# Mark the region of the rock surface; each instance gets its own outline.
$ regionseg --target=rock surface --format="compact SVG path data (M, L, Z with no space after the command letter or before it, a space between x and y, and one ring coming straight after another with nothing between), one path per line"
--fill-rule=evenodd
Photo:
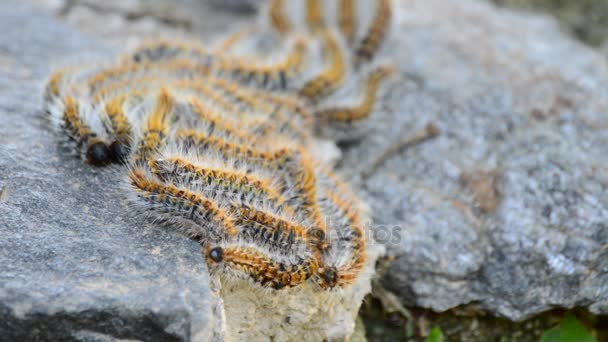
M347 146L341 168L366 192L368 202L373 208L377 235L396 257L383 282L407 304L440 311L471 303L492 314L518 320L555 307L584 307L597 314L608 314L608 65L603 56L561 33L556 22L544 17L514 13L477 1L409 0L400 2L399 35L389 53L396 56L403 75L388 93L384 111L375 118L375 131L355 145ZM438 137L377 160L405 138L424 127L429 122L442 131ZM372 167L376 172L362 172Z
M92 55L108 52L97 40L80 34L50 17L16 1L1 1L0 7L0 162L0 340L62 340L109 341L115 338L146 340L209 340L213 332L212 306L214 302L209 290L206 267L198 245L176 234L144 224L126 213L128 208L120 192L120 177L116 169L95 170L58 148L58 137L50 131L43 118L41 97L43 82L53 68L68 56L82 52Z

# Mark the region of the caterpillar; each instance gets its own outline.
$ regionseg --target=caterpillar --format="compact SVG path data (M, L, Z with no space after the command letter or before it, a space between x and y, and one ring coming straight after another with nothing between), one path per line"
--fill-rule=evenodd
M164 142L168 132L169 121L172 109L174 105L174 99L169 95L165 89L162 89L159 95L155 106L152 112L148 117L144 132L143 132L137 152L136 161L146 161L153 153L157 152L160 147Z
M285 203L286 199L279 194L278 190L274 188L269 180L261 179L253 175L242 172L218 169L213 169L196 165L183 158L178 157L162 158L148 161L151 171L164 181L170 181L182 184L191 184L204 186L204 193L210 193L210 197L224 197L227 199L237 199L242 202L256 204L267 202L279 207Z
M339 43L337 38L332 32L326 32L323 36L323 40L328 61L328 65L319 75L305 83L299 91L299 95L307 99L312 102L317 102L322 98L335 91L340 85L345 78L346 70L346 63L342 48Z
M375 0L376 8L373 20L367 32L356 48L354 64L360 67L363 63L368 62L373 58L388 35L392 17L392 11L391 0Z
M269 18L271 23L271 27L275 29L279 34L284 35L288 33L293 30L293 26L289 19L286 15L284 11L285 4L285 0L271 0L269 8Z
M247 276L255 282L267 287L277 290L288 288L300 285L313 276L319 267L315 258L311 257L299 258L293 262L282 262L274 260L266 253L255 247L229 243L222 246L214 246L205 251L210 268L225 267L229 268L231 272L242 275Z
M114 138L109 147L113 156L116 161L123 161L127 159L131 149L133 131L123 107L126 99L125 96L117 96L105 105L105 112L109 122L110 130L112 131Z
M340 122L350 124L356 121L362 120L367 118L371 115L381 81L391 75L394 71L391 66L382 66L372 71L366 81L366 89L362 101L357 105L353 107L341 107L326 109L317 113L317 115L322 122Z
M356 0L339 0L338 9L338 22L341 32L348 43L352 44L355 38L357 24L357 20L355 12L356 10Z
M137 197L139 205L147 210L153 208L158 214L169 217L192 222L188 235L200 238L205 237L209 238L211 233L224 238L237 236L238 230L225 210L212 200L201 196L195 192L172 184L166 184L149 177L143 168L135 168L129 172L129 182Z
M359 69L375 57L390 28L390 0L377 0L375 13L360 42L356 42L362 16L357 0L335 0L336 12L326 10L326 3L318 0L300 0L304 18L295 17L286 1L272 0L268 8L269 32L236 32L214 44L205 45L194 41L151 40L122 55L115 64L99 64L93 67L60 69L51 76L43 94L48 111L89 165L102 166L114 163L124 164L126 189L133 207L144 217L177 230L199 243L211 271L232 280L247 279L256 286L276 290L298 287L324 291L352 289L358 281L364 282L375 257L368 252L373 243L362 221L361 209L354 193L335 175L320 164L309 150L318 142L315 134L327 127L351 133L376 112L380 85L393 71L388 67L379 67L368 73ZM354 106L340 106L333 102L338 91L360 80L364 85L363 97ZM257 51L267 37L280 49Z
M306 22L310 30L313 34L324 30L326 26L324 17L323 13L322 4L319 0L306 0Z
M304 64L308 45L305 39L301 38L296 38L293 44L292 51L285 56L284 59L275 64L263 65L259 65L255 60L252 62L248 59L243 58L239 59L220 59L214 69L217 75L225 75L237 81L246 85L253 85L260 88L267 89L265 88L284 90L288 88L291 81L302 69Z
M66 133L72 140L76 142L78 149L84 149L87 162L92 165L101 166L111 163L114 159L110 150L106 142L101 139L87 124L82 117L80 105L72 96L66 96L63 101L64 108L63 113L63 120L62 127Z

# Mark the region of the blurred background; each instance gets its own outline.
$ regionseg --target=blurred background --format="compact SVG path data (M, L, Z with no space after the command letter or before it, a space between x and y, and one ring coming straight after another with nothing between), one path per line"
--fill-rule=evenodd
M67 22L81 27L84 31L111 41L122 41L126 38L173 32L181 34L203 34L207 32L218 32L210 29L239 23L246 16L252 14L263 0L107 0L103 1L89 0L25 0L54 13ZM562 23L563 27L583 42L608 52L608 1L602 0L487 0L501 6L519 10L547 14L555 17ZM209 10L221 10L224 15L214 16L212 21L207 20L203 21L197 20L197 12Z

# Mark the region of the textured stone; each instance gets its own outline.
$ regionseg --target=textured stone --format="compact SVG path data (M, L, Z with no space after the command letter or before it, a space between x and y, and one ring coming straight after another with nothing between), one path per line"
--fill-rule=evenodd
M545 17L515 13L478 1L411 0L399 2L399 34L386 53L397 58L403 74L386 95L387 103L375 119L375 128L360 142L347 146L341 167L366 193L368 202L373 208L377 235L396 257L384 280L386 286L397 293L406 304L441 311L461 305L473 303L493 314L519 320L554 307L584 307L595 313L608 314L608 269L606 265L608 238L608 175L606 171L608 164L608 67L604 57L563 34L555 22ZM379 163L376 159L405 137L423 128L428 123L432 123L442 131L439 136L386 158L368 178L365 170Z
M45 14L36 11L18 2L1 1L0 6L0 174L0 332L1 340L64 340L109 341L115 338L146 340L209 340L213 331L212 303L205 264L198 245L177 234L144 223L128 213L128 207L120 190L121 179L117 169L93 169L58 147L58 136L49 130L41 110L43 81L54 67L61 64L67 56L85 52L90 56L111 52L94 39L78 33Z

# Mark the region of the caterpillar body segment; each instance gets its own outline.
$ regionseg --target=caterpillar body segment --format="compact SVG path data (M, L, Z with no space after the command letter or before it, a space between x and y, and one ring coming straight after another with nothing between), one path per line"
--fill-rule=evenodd
M178 157L172 157L148 161L151 171L163 180L181 184L192 184L195 186L200 186L206 194L213 198L224 198L228 201L238 201L239 203L254 204L259 204L270 203L278 209L285 203L286 199L282 197L278 190L270 180L261 178L241 171L217 168L210 168L191 163L186 159Z
M144 162L148 160L153 154L157 153L159 149L164 143L168 133L171 116L175 102L174 98L164 89L162 89L150 114L148 115L143 133L140 139L137 151L136 160Z
M299 91L299 95L314 103L318 102L323 98L332 93L342 84L346 76L348 63L346 54L344 53L345 49L334 32L326 31L323 35L324 54L326 59L326 65L319 74L315 76L304 84Z
M155 215L162 216L175 220L183 220L192 223L187 225L180 225L190 229L189 235L192 237L209 238L214 236L227 238L237 236L238 232L231 218L223 208L214 200L200 196L197 192L169 183L165 183L156 179L143 169L135 167L129 173L129 183L134 191L139 206L148 211L153 210Z
M86 121L80 105L75 99L70 96L66 96L63 100L63 113L60 120L61 127L69 138L76 143L77 149L83 152L87 163L96 166L103 166L112 162L114 158L107 144L89 125Z
M105 108L109 129L112 133L113 139L109 147L116 161L126 161L130 155L133 138L133 129L125 110L125 96L119 96L106 103Z
M221 245L211 245L205 252L210 269L222 268L238 277L246 277L263 286L278 290L301 285L313 276L319 267L315 258L311 256L297 257L291 258L295 260L275 260L270 253L257 246L241 243L225 243Z
M366 132L370 125L374 113L378 112L378 104L382 90L390 77L396 72L392 65L382 65L371 70L363 81L361 89L362 95L354 104L344 104L333 107L320 108L315 115L317 119L317 130L324 136L330 136L339 141L347 141L356 139Z
M221 59L213 69L215 74L223 77L227 77L243 84L253 86L264 89L279 90L287 90L293 82L294 78L297 78L304 67L308 48L308 41L302 37L299 37L294 40L290 51L276 63L266 63L257 61L250 58Z
M337 233L332 242L333 251L328 251L329 254L334 254L332 258L337 275L336 286L343 286L351 284L357 277L365 265L366 259L366 242L365 231L359 215L360 208L354 204L344 199L335 191L329 188L324 188L324 195L326 203L325 209L326 213L332 217L331 221L335 226Z
M391 66L382 66L372 71L365 82L364 96L358 105L351 107L342 107L326 109L316 113L319 120L323 122L337 122L352 123L356 121L367 119L372 113L377 99L377 95L382 81L393 74L394 70Z
M357 31L357 7L356 0L338 0L337 14L338 18L338 24L341 32L349 46L353 44Z
M274 214L268 211L261 210L253 206L245 205L231 207L231 212L234 214L235 220L239 225L241 229L241 234L254 240L263 241L271 246L289 248L295 248L295 244L304 245L313 256L321 263L321 253L326 247L325 236L318 231L297 222L294 218L289 215L283 217L279 214Z
M324 1L322 0L305 0L306 6L306 12L305 16L307 25L310 32L314 34L322 31L326 29L326 22L323 5Z
M287 13L285 8L286 4L285 3L291 0L270 0L268 10L268 19L272 28L281 35L286 35L293 30L293 24Z
M366 32L358 44L355 50L354 64L357 68L364 64L369 62L376 56L382 45L387 39L390 34L393 18L392 0L375 0L375 9L374 16Z

